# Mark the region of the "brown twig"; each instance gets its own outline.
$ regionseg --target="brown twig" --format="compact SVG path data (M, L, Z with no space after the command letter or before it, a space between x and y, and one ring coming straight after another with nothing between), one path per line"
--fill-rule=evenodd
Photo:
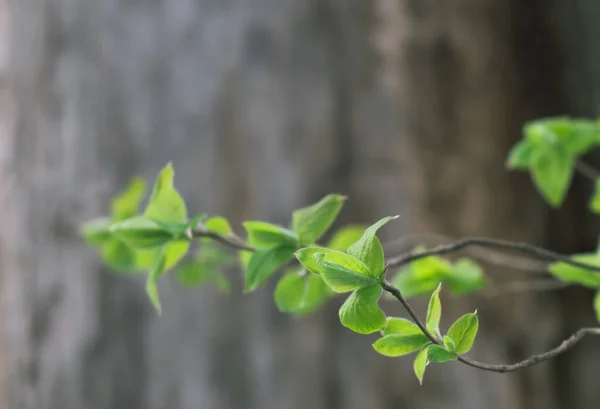
M241 250L245 251L254 252L255 250L254 248L247 245L241 240L234 237L226 237L199 227L190 230L190 236L194 238L209 238L221 243L222 244L237 250Z

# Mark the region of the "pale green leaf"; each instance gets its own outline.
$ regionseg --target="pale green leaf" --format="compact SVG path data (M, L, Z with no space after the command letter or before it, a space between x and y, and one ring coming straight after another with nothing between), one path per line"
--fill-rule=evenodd
M318 202L310 206L294 211L292 215L292 230L297 233L301 244L305 245L312 244L322 236L329 228L336 218L342 207L346 197L335 194L331 194L326 196Z
M203 223L206 230L217 234L225 237L230 235L232 231L231 227L227 219L220 216L215 216L217 217L212 217L207 220Z
M525 139L518 142L511 150L508 157L507 162L507 167L511 169L516 169L521 170L529 168L531 161L532 153L535 146L528 140Z
M375 284L368 287L362 288L353 292L347 299L341 307L339 311L340 320L343 325L355 332L362 334L369 334L381 330L386 325L386 316L380 308L378 302L382 292L382 288L379 284Z
M353 256L364 263L370 271L370 275L374 277L379 277L381 274L384 267L384 256L382 247L380 242L376 235L377 231L387 223L397 218L398 216L393 217L387 217L380 220L367 228L361 238L347 249L347 253Z
M399 335L393 334L391 335L387 335L379 339L373 344L373 348L379 353L385 356L392 357L397 357L409 354L420 349L431 341L423 334L417 335Z
M89 221L83 224L80 231L82 236L90 246L98 247L102 246L106 244L110 241L112 237L112 233L110 232L111 220L108 218L98 218Z
M150 218L143 216L136 216L112 224L109 230L112 234L133 248L138 249L147 249L159 247L176 238L172 233Z
M572 155L559 145L547 144L534 150L532 154L530 168L533 180L538 190L549 204L554 208L559 207L563 202L565 198L572 178L574 167L574 161Z
M326 247L332 249L341 251L346 252L349 246L350 246L360 239L367 227L360 225L350 225L341 228L335 232L332 238L328 242Z
M442 362L452 361L457 359L456 355L448 351L442 347L438 345L432 345L428 347L427 358L429 362L444 363Z
M150 218L167 223L185 223L187 219L187 211L185 202L176 189L174 185L174 177L175 173L171 163L168 163L161 171L156 179L150 199L145 211L144 215Z
M416 356L413 363L413 369L416 376L419 381L419 384L422 385L424 375L428 361L428 348L424 347Z
M432 294L429 301L426 319L426 324L427 328L430 332L434 334L439 335L439 326L441 318L441 304L439 296L441 289L441 284L439 284L435 291Z
M379 284L379 280L375 278L356 271L347 269L338 264L334 264L323 260L322 265L321 276L325 283L334 291L338 293L343 293L356 290L367 287L374 284Z
M447 335L446 334L443 338L444 347L448 350L448 351L453 352L456 350L456 345L452 338L451 338Z
M389 317L387 319L386 325L383 331L384 335L396 334L401 335L407 335L424 334L419 327L411 321L403 318Z
M276 270L292 258L296 247L282 246L263 249L259 249L253 253L248 265L245 277L246 281L245 285L248 292L253 291L272 275Z
M447 335L454 341L455 347L454 352L457 354L463 354L469 351L471 348L475 339L478 329L478 316L474 313L470 313L464 315L455 321L450 328Z
M554 276L565 282L577 283L578 284L595 289L600 287L600 272L581 268L562 262L556 262L548 265L549 272ZM587 253L585 254L580 254L570 257L575 261L600 267L600 255L592 253Z
M146 291L154 307L160 316L162 310L158 290L157 284L157 280L164 271L165 261L165 255L163 251L157 251L153 266L148 276L146 284Z
M138 177L134 177L123 191L111 200L111 220L116 221L127 219L137 215L145 194L146 192L146 181L143 179Z
M283 312L304 315L313 311L323 304L328 298L330 294L326 285L320 276L311 273L301 272L293 272L287 274L281 278L276 287L274 297L278 309Z
M442 281L447 284L453 294L459 295L473 292L484 288L486 284L485 276L480 266L473 260L466 258L461 258L452 265L452 273L444 277Z
M594 193L589 203L589 208L593 213L600 214L600 179L596 179L595 183Z
M136 268L136 254L133 249L118 239L112 239L101 248L101 255L104 262L107 266L116 271L124 273L132 273Z
M315 247L307 247L299 249L295 254L296 258L310 271L316 274L320 274L324 267L323 268L322 262L326 261L338 265L366 276L369 276L369 270L361 261L350 255L341 251L320 247L313 246Z
M243 225L247 233L247 241L250 246L258 248L267 248L285 245L288 246L298 247L298 236L294 232L280 226L265 222L257 221L245 221Z
M600 323L600 290L598 291L597 291L594 297L593 304L594 309L597 321Z

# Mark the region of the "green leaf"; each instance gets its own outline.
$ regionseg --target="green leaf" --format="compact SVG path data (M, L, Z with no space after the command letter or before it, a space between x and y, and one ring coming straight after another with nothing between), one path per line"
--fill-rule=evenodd
M456 350L456 345L454 341L447 335L446 334L443 338L444 347L448 350L448 351L453 352Z
M534 145L528 140L525 139L518 142L512 149L509 154L507 161L507 167L511 169L523 170L529 168L531 161L532 154L534 149Z
M373 348L382 355L390 357L397 357L409 354L420 349L431 341L423 334L417 335L399 335L393 334L391 335L387 335L379 339L373 344Z
M232 231L231 227L227 219L218 215L217 217L212 217L205 221L204 224L205 229L209 231L225 237L229 236Z
M145 210L144 215L154 220L169 223L185 223L187 219L187 209L184 201L174 186L174 177L175 173L171 163L168 163L161 171L157 177L155 182L149 203Z
M384 256L382 247L380 242L376 236L377 231L387 223L399 217L400 216L387 217L380 220L366 229L364 233L358 241L350 246L346 252L364 263L370 271L370 275L374 277L380 276L384 267Z
M366 265L359 260L352 256L339 250L335 250L322 247L315 247L307 247L299 249L295 254L296 258L310 271L316 274L320 274L324 268L322 262L326 261L335 264L337 264L345 268L359 273L366 276L369 276L369 271Z
M598 291L597 291L594 297L593 304L596 317L597 320L600 324L600 290Z
M343 196L335 194L331 194L326 196L318 202L310 206L294 211L292 215L292 230L297 233L301 244L305 245L312 244L324 234L329 228L336 218L341 209L346 198Z
M455 345L454 353L458 354L463 354L469 351L471 348L475 339L478 329L478 316L474 313L470 313L464 315L455 321L450 328L447 335L454 341Z
M198 286L202 285L209 281L211 277L211 273L210 266L203 262L198 260L189 260L180 264L176 272L176 276L180 284L187 287Z
M354 291L347 299L341 307L339 311L340 320L343 325L355 332L362 334L370 334L380 330L386 326L386 316L380 308L378 302L382 292L382 288L378 283L370 286Z
M101 255L104 262L107 266L116 271L125 273L126 272L130 272L136 268L136 254L133 249L118 239L112 239L101 248Z
M388 317L387 320L386 325L383 331L383 335L397 334L400 335L407 335L424 334L421 330L417 325L410 321L404 318Z
M219 292L223 294L229 294L231 291L231 285L228 279L226 278L222 272L218 271L217 273L216 271L215 282L216 286Z
M348 248L354 243L360 239L366 229L364 226L358 225L350 225L341 228L335 232L333 236L328 243L326 247L332 249L341 251L346 252Z
M563 281L575 283L594 289L600 287L600 272L597 272L573 266L563 262L556 262L548 265L549 272L556 277ZM583 263L600 267L600 256L593 253L573 255L570 259Z
M563 202L566 196L572 177L574 166L573 156L560 145L547 144L534 150L532 154L530 168L533 180L538 190L550 205L555 208L559 207Z
M138 249L146 249L159 247L176 238L172 233L148 217L142 216L137 216L119 222L113 223L110 228L110 232L131 247Z
M247 241L249 245L258 248L267 248L284 245L298 247L298 236L293 232L280 226L260 221L246 221L243 224L248 236Z
M111 200L111 217L113 221L117 221L127 219L137 215L146 191L146 181L143 179L138 177L134 177L122 192Z
M425 347L417 354L414 360L413 366L414 372L418 380L420 385L422 385L425 370L428 363L428 349L429 348Z
M432 345L428 347L427 358L429 362L443 363L444 362L456 360L457 356L438 345Z
M111 240L112 236L110 231L111 221L109 218L98 218L89 221L83 224L81 228L81 234L88 244L95 247L101 246L107 244Z
M433 334L440 335L439 326L441 318L441 304L440 300L439 295L441 288L441 284L439 284L436 290L432 294L430 298L426 319L426 326L429 331Z
M365 275L362 273L347 269L337 264L335 264L324 261L321 276L326 284L334 291L338 293L343 293L352 291L367 287L374 284L379 284L379 282L376 278Z
M593 213L600 214L600 179L595 180L595 186L594 193L589 203L589 208Z
M278 309L283 312L304 315L313 311L323 304L329 296L329 292L327 287L320 276L302 271L298 272L289 273L282 277L278 283L275 290L274 297Z
M246 291L249 292L253 291L272 275L278 268L291 259L296 249L292 247L284 245L284 246L275 247L264 249L260 249L256 250L250 259L246 273Z
M164 270L165 262L165 255L163 251L159 251L156 255L153 266L148 276L146 284L146 291L153 305L157 311L160 316L162 310L157 286L156 282L165 269Z
M467 258L462 258L457 260L452 267L452 273L444 278L442 281L448 284L453 294L464 294L473 292L484 288L486 284L485 277L481 268L475 261Z

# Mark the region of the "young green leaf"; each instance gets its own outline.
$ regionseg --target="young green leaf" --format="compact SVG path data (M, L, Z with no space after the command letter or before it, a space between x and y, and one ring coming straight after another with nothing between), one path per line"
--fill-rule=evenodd
M575 283L592 288L600 288L600 273L594 271L588 270L570 265L563 262L556 262L548 265L549 272L556 277L563 281ZM571 258L576 261L600 267L600 255L592 253L573 255Z
M387 335L379 339L373 344L373 348L382 355L390 357L397 357L409 354L422 348L431 341L423 334L417 335L399 335L393 334L391 335Z
M174 239L176 237L169 231L156 222L149 218L144 216L138 216L121 221L112 224L109 230L115 236L133 248L138 249L147 249L159 247Z
M204 222L204 227L209 231L225 237L230 235L232 231L230 224L226 218L219 216L209 218L209 219Z
M278 309L283 312L304 315L313 311L325 302L329 296L329 292L327 287L320 276L309 273L300 274L296 272L292 272L287 274L280 279L275 290L274 297Z
M594 298L593 302L593 306L597 321L600 323L600 290L598 290L595 295Z
M478 316L474 313L470 313L464 315L455 321L450 328L447 335L454 341L455 345L454 352L457 354L463 354L468 352L471 348L475 339L478 329Z
M350 270L338 264L334 264L327 261L322 262L321 276L325 283L334 291L338 293L343 293L352 291L367 287L374 284L380 284L378 279L353 270Z
M429 331L433 334L440 335L439 326L441 318L441 304L439 296L441 289L441 284L439 284L435 291L432 294L429 301L428 309L426 319L426 326Z
M598 214L600 214L600 179L599 179L595 181L595 186L594 193L589 203L589 208L591 212Z
M157 286L156 281L164 271L165 259L165 255L163 251L158 251L155 257L154 264L148 276L146 284L146 291L153 305L157 311L160 316L162 310Z
M245 277L246 281L246 291L249 292L253 291L272 275L278 268L291 259L295 251L295 247L285 246L274 247L263 249L259 249L254 252L249 262Z
M559 207L563 202L565 198L572 178L574 167L574 163L573 156L560 145L548 144L535 149L532 154L530 167L533 180L538 190L549 204L554 208Z
M396 216L394 217L387 217L380 220L366 229L364 233L358 241L353 244L347 249L347 253L353 256L364 263L370 271L370 275L376 277L380 276L384 267L384 256L382 247L380 242L376 235L377 231L386 224L400 216Z
M146 181L143 179L135 176L129 183L127 187L118 195L111 200L111 217L112 221L124 220L135 216L138 212L146 191Z
M444 347L450 352L454 352L456 349L456 345L452 338L451 338L447 335L446 334L443 338Z
M509 154L507 161L507 167L510 169L524 170L529 168L534 147L534 146L529 140L525 139L518 142L512 149Z
M461 258L454 263L452 267L452 273L444 278L443 282L448 284L452 293L455 294L464 294L473 292L484 288L486 284L485 277L481 268L475 261L467 258Z
M199 260L188 260L179 265L176 271L176 276L180 284L187 287L199 286L204 284L209 281L212 275L211 266Z
M81 228L81 234L89 245L97 247L107 244L111 240L112 236L110 230L111 222L109 218L99 218L88 221Z
M341 228L335 232L332 238L328 242L326 247L332 249L341 251L346 252L349 246L359 240L366 230L365 226L359 225L350 225Z
M298 247L298 236L293 232L280 226L279 226L265 222L257 221L246 221L243 224L248 236L247 241L250 246L261 248L267 248L279 246L289 246Z
M101 255L104 262L107 266L116 271L123 273L130 273L136 270L136 252L130 247L118 239L112 239L101 248Z
M428 363L428 347L424 347L416 356L414 360L413 366L414 372L418 380L420 385L422 385L425 370Z
M295 254L296 257L305 268L315 274L320 274L324 268L322 264L325 261L335 264L337 264L349 270L355 271L365 276L369 276L369 270L361 261L350 255L341 251L316 246L314 247L307 247L299 249Z
M344 196L333 194L326 196L318 202L310 206L294 211L292 215L292 230L297 233L301 244L306 245L314 243L317 240L327 231L336 218L342 207L345 200Z
M157 177L155 182L149 203L145 210L144 215L154 220L169 223L185 223L187 219L187 209L184 201L174 186L174 177L175 173L171 163L168 163L161 171Z
M404 318L388 317L387 320L386 325L383 331L383 335L397 334L400 335L407 335L424 334L421 330L417 325L410 321Z
M378 284L373 285L357 290L352 293L340 308L339 313L340 320L343 325L355 332L362 334L370 334L384 328L386 321L386 316L380 308L378 302L382 292L382 287Z
M443 363L444 362L456 360L457 356L438 345L431 345L428 349L427 358L429 362Z

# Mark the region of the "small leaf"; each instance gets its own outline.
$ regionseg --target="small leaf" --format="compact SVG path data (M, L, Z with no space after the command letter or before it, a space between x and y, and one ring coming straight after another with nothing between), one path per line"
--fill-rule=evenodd
M425 347L417 354L414 360L413 366L414 372L418 380L421 386L423 382L424 373L428 362L428 349L429 348Z
M446 334L443 338L444 347L448 350L448 351L453 352L456 350L456 345L454 341L447 335Z
M281 278L276 287L274 297L277 306L280 311L288 313L292 313L304 315L313 311L325 302L329 296L329 292L327 287L320 276L313 274L300 274L297 272L287 274Z
M598 290L595 295L594 297L593 304L596 317L597 320L600 324L600 290Z
M210 270L206 264L201 261L195 260L190 260L181 264L176 271L176 276L180 284L187 287L199 286L207 282L211 277Z
M118 222L114 222L110 228L110 232L131 247L138 249L146 249L159 247L175 238L172 233L148 217L142 216L138 216Z
M358 225L350 225L341 228L335 232L335 233L328 243L326 247L332 249L341 251L346 252L349 246L350 246L360 239L364 233L366 229L364 226Z
M452 361L457 359L456 355L448 351L442 347L438 345L431 345L428 349L427 358L429 362L444 363L442 362Z
M101 246L107 244L111 240L112 236L110 230L111 222L109 218L99 218L88 221L81 228L81 234L90 246Z
M143 215L155 220L170 223L185 223L187 219L187 209L184 201L174 186L174 177L175 173L171 163L168 163L161 171L157 177L155 182L149 203Z
M453 294L464 294L473 292L484 288L486 284L485 277L481 268L475 261L467 258L462 258L457 260L452 267L452 273L444 278L443 282L448 283L450 289Z
M119 272L132 272L136 266L136 254L133 249L118 239L113 239L101 248L101 253L104 263L112 269Z
M357 272L368 277L369 273L368 267L361 262L361 261L350 255L341 251L316 246L314 247L307 247L299 249L295 254L296 258L310 271L319 275L324 268L322 264L323 261L327 261L334 264L337 264L347 269Z
M573 156L559 145L553 145L549 144L537 148L533 151L530 168L533 180L538 190L549 204L554 208L559 207L563 202L566 196L572 177L574 167Z
M440 300L439 295L441 288L441 283L437 288L432 294L429 302L426 320L426 325L428 330L433 334L439 335L439 326L441 318L441 304Z
M397 357L409 354L420 349L431 341L423 334L417 335L399 335L393 334L391 335L387 335L379 339L373 344L373 348L379 353L385 356L392 357Z
M594 289L600 287L600 272L585 269L573 266L563 262L556 262L548 265L549 272L556 277L563 281L575 283ZM572 260L591 265L600 267L600 256L592 253L588 253L571 256Z
M227 219L218 215L217 217L212 217L204 222L204 227L209 231L225 237L230 235L232 231L231 227Z
M598 214L600 214L600 179L595 180L595 187L593 196L590 201L589 204L589 208L591 212Z
M458 354L463 354L469 351L471 348L475 339L478 329L478 316L472 312L464 315L455 321L450 328L447 335L454 341L455 345L454 353Z
M352 291L367 287L375 284L379 285L379 281L375 278L356 271L350 270L345 268L340 265L323 261L322 264L323 268L320 275L326 284L334 291L338 293L343 293Z
M250 292L253 291L272 275L278 268L291 259L295 251L295 247L283 246L264 249L259 249L251 256L246 273L246 291Z
M280 226L260 221L246 221L243 224L248 236L247 241L250 246L261 248L267 248L284 245L298 247L298 236L293 232Z
M153 305L157 311L160 316L162 311L157 285L156 282L164 270L165 260L165 256L163 251L157 252L154 264L148 276L146 286L146 291Z
M507 167L511 169L523 170L529 168L531 162L531 158L534 147L529 140L524 139L518 142L512 149L509 154L507 161Z
M353 256L364 263L370 271L370 275L374 277L380 276L384 267L384 256L382 247L380 242L376 235L377 231L386 224L392 220L396 219L398 216L393 217L385 217L366 229L364 233L359 240L348 248L347 253Z
M312 244L322 236L329 228L336 218L342 207L346 197L335 194L331 194L326 196L318 202L310 206L294 211L292 215L292 230L297 233L301 244L305 245Z
M386 325L383 331L383 335L397 334L400 335L407 335L424 334L421 330L417 325L410 321L404 318L388 317L387 320Z
M340 320L343 325L355 332L362 334L370 334L384 328L386 321L386 316L380 308L378 302L382 292L382 287L378 284L373 285L357 290L352 293L340 308L339 313Z
M116 221L127 219L137 215L146 191L146 181L143 179L135 176L129 183L127 187L118 195L111 200L111 220Z

